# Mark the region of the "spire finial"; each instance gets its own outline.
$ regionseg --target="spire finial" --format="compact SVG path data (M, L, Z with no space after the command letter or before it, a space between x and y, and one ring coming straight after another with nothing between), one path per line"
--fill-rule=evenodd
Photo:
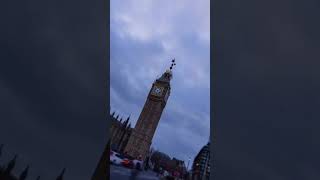
M176 65L175 60L175 59L174 57L171 62L170 70L174 69L173 68L173 66L175 66Z
M28 174L29 166L29 164L25 169L20 175L19 180L25 180Z
M175 60L175 59L174 57L171 61L171 65L169 69L165 69L167 70L162 74L162 76L155 81L161 81L165 82L170 83L170 81L172 78L172 72L173 66L174 66L176 65Z
M8 165L6 169L6 173L10 173L13 169L14 168L16 163L17 155L15 155L13 159L8 163Z
M63 180L63 176L65 172L66 168L64 168L61 173L57 178L56 180Z
M123 120L122 116L121 115L120 122L120 124Z
M124 127L127 127L128 123L130 118L128 117L124 122Z

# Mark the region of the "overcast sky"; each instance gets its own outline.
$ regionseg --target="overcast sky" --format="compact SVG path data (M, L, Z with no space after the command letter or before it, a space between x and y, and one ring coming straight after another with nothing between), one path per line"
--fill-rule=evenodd
M18 154L15 172L20 173L26 166L30 165L28 179L35 179L39 174L44 179L55 179L64 167L66 168L65 179L78 180L88 180L93 173L107 140L106 134L107 126L105 113L107 108L106 97L108 93L106 86L107 76L106 41L107 37L106 10L105 3L101 1L57 0L55 1L26 1L16 2L8 1L1 6L1 21L6 28L1 28L0 55L1 62L0 71L0 144L5 144L3 154L0 158L0 165L2 165Z
M154 80L160 76L170 65L172 57L176 59L177 65L173 71L173 78L171 82L171 95L163 113L154 137L152 146L172 157L187 161L189 157L193 158L198 152L209 140L210 128L210 17L210 0L204 0L197 1L191 0L182 0L172 1L168 0L156 1L141 0L137 1L121 1L111 0L110 26L111 30L110 39L111 48L110 91L111 111L115 111L125 118L131 114L131 123L134 127L141 111L148 93Z
M214 94L215 119L217 124L217 152L216 156L217 164L217 179L294 180L307 180L320 179L319 163L320 159L319 129L320 107L319 95L320 89L319 53L320 46L319 23L315 23L319 18L320 1L291 1L287 0L279 1L240 1L234 0L228 1L216 0L212 10L214 19L213 30L214 48L213 56L215 60L213 69L215 85Z
M309 180L320 179L320 147L319 138L320 100L319 96L320 88L319 54L320 50L319 1L261 1L215 0L214 8L213 35L215 51L213 55L215 65L209 70L209 1L158 1L152 5L149 1L130 3L111 1L111 94L112 108L124 116L132 115L133 124L138 117L152 82L159 75L170 65L170 58L175 57L177 62L172 83L172 93L165 110L154 139L154 146L172 156L186 160L189 155L193 157L208 140L209 132L209 71L214 75L214 95L215 121L217 125L217 147L216 151L217 169L217 179L292 180ZM30 179L36 179L36 175L41 175L41 179L54 179L65 166L67 168L65 179L87 180L92 174L106 141L106 125L105 112L108 105L106 101L109 88L104 84L107 80L106 41L108 36L106 3L102 1L61 0L49 1L32 0L26 1L8 1L0 6L1 21L4 28L0 28L1 39L0 44L0 142L5 144L4 152L0 159L1 164L9 161L16 152L19 156L16 171L21 172L29 163L30 167Z

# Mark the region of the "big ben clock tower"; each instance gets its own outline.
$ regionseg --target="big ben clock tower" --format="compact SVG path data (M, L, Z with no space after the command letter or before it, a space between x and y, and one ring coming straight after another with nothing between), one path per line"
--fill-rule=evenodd
M164 72L160 78L156 79L152 86L150 90L143 108L136 124L134 128L127 144L124 151L129 155L135 158L140 157L144 160L148 152L152 142L153 137L157 127L163 111L166 105L168 98L170 95L170 81L172 78L172 69L175 64L175 60L172 60L171 68Z

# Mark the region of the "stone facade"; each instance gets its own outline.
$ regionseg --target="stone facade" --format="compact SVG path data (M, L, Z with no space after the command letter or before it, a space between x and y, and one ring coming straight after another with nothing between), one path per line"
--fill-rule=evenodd
M130 117L128 117L124 122L121 117L119 120L119 116L118 114L115 118L115 113L114 113L110 115L111 123L111 149L112 149L118 152L124 153L124 149L127 144L127 143L132 132L131 123L129 123Z
M144 160L148 154L152 141L153 137L166 104L168 98L170 94L170 81L172 77L172 73L171 70L167 70L161 77L154 82L150 90L144 106L133 131L125 148L125 152L129 155L133 157L138 157Z

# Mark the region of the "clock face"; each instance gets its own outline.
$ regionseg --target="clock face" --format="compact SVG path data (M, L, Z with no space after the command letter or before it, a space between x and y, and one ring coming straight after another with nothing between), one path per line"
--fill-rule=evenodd
M163 95L162 94L163 88L162 87L154 86L152 93L153 94L159 96Z

